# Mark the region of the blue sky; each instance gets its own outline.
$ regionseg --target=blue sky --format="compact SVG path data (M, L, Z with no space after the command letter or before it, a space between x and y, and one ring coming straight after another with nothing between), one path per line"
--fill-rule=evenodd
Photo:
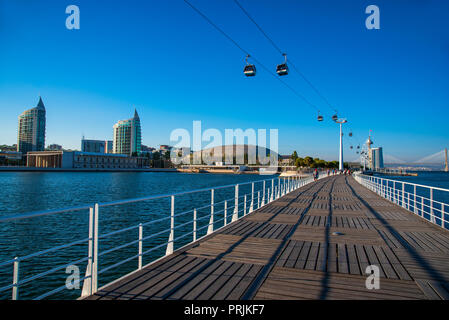
M292 70L284 80L319 108L327 118L323 123L316 122L316 112L259 66L256 78L246 78L243 74L244 54L181 0L149 1L0 0L0 144L14 144L17 138L17 116L24 110L36 105L41 94L47 109L47 144L58 143L67 148L80 148L81 135L96 139L112 139L112 126L116 121L132 117L135 106L141 117L143 144L153 146L169 143L170 132L178 127L192 130L192 120L202 120L203 129L216 128L224 132L225 128L279 129L279 151L287 154L296 149L301 156L310 155L332 160L338 159L338 126L328 119L332 112L299 75ZM315 0L239 0L276 43L349 122L347 128L353 130L354 138L346 142L346 159L351 160L357 157L347 146L362 143L372 128L375 146L382 146L385 153L411 162L449 146L447 127L449 115L449 29L446 22L449 2L444 0L369 0ZM189 0L262 63L274 69L283 58L231 0ZM79 5L81 13L80 31L65 29L65 8L71 4ZM380 7L381 30L365 29L365 8L371 3Z

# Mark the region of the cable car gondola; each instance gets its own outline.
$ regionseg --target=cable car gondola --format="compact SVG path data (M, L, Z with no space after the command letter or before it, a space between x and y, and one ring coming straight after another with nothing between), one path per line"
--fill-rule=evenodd
M288 69L287 62L287 58L285 53L283 53L283 55L285 59L284 63L282 64L277 65L276 71L279 76L287 75L289 70Z
M350 132L349 135L349 137L352 137L352 132Z
M323 116L319 114L319 111L318 114L317 120L319 121L323 121Z
M335 113L332 117L333 122L334 121L337 121L338 119L337 113L336 115Z
M353 149L353 146L350 146L350 149Z
M249 55L248 54L245 60L246 62L246 66L244 68L244 74L248 77L255 76L256 74L256 69L255 65L251 64L248 62L248 58L251 56Z
M357 149L360 149L360 146L357 146Z

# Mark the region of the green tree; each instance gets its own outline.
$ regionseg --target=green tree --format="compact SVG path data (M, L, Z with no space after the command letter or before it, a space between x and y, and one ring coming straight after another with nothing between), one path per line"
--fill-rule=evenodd
M306 156L304 159L304 166L311 167L311 166L313 163L313 158L309 156Z
M298 155L296 151L294 151L291 156L291 158L293 161L293 163L296 163L297 158L298 160Z
M298 157L295 162L295 164L297 167L301 167L305 166L305 163L303 158Z

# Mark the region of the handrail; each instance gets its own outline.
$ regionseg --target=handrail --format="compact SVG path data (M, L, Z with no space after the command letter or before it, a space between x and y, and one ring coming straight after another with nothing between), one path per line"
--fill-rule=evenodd
M89 210L89 236L86 238L12 259L0 263L0 267L13 264L13 283L0 288L1 292L12 288L12 299L18 299L18 292L19 286L32 280L41 278L75 263L87 262L86 275L80 280L84 280L83 291L82 295L91 295L97 291L98 275L138 258L138 271L143 267L142 259L145 254L166 247L166 255L173 254L175 241L179 245L179 241L193 234L193 240L184 240L180 242L183 247L197 241L258 209L303 186L313 181L311 177L294 176L273 178L208 188L204 188L188 191L115 201L111 202L53 210L39 211L0 218L0 222L4 222L72 211ZM171 197L170 214L162 217L102 234L98 234L99 208L104 207L165 198ZM54 266L50 269L28 277L24 279L19 279L19 265L23 260L84 243L88 243L88 255L71 263ZM210 204L186 210L175 214L175 196L211 191ZM138 245L138 252L111 265L106 266L99 271L98 264L98 258L121 249L127 248L133 245ZM138 229L138 239L119 243L114 243L112 247L99 252L98 243L112 236ZM235 196L214 203L214 191L226 188L235 188ZM155 232L143 237L143 228L168 219L171 226ZM169 234L167 242L159 243L150 242L152 247L143 251L143 242L163 235ZM41 294L36 299L44 298L61 291L64 287L57 288ZM244 185L252 185L250 193L239 194L239 187ZM181 220L175 225L175 218L189 214L193 214L193 218L188 217ZM198 211L210 208L210 212L197 216ZM185 230L189 224L193 224L192 230ZM255 184L259 184L258 189L255 189ZM209 222L202 222L208 218ZM202 224L197 226L198 221ZM320 178L326 177L323 174Z
M381 179L385 181L389 181L398 183L402 183L419 187L427 188L441 191L448 192L449 192L449 189L442 188L433 186L419 184L403 181L391 179L380 177L375 176L375 178ZM371 176L363 175L365 174L356 173L361 176L369 177Z
M449 214L449 212L444 209L449 208L449 204L433 199L433 191L437 190L449 193L449 189L440 188L401 181L374 176L369 176L357 173L354 176L357 182L384 198L396 204L426 220L446 230L449 230L449 222L446 218ZM429 197L417 193L417 187L426 189L429 193ZM405 190L406 185L413 187L413 193ZM396 185L402 186L398 189ZM390 182L393 182L392 186ZM439 213L439 217L436 213Z

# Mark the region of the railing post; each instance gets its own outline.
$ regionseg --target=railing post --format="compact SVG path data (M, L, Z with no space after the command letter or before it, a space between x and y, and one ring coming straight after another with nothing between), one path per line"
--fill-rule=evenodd
M410 192L407 192L407 210L411 211L410 210Z
M194 208L193 215L193 241L194 243L197 239L197 212L196 208ZM226 210L225 212L225 226L226 224ZM225 204L226 206L226 201Z
M281 196L281 178L278 178L278 183L276 191L276 199L279 199Z
M401 203L403 208L405 208L405 200L404 202L405 196L405 185L403 181L402 183L402 203Z
M224 203L224 226L228 225L227 224L227 200L225 200Z
M85 276L85 278L83 282L83 286L81 296L82 297L88 296L92 294L92 286L93 280L92 282L93 268L93 252L94 230L94 208L90 206L89 211L89 219L88 252L88 261Z
M245 193L244 198L244 205L243 216L247 215L246 214L247 200L247 196Z
M19 258L17 257L15 257L13 265L13 279L12 296L12 300L18 300L19 292L19 288L18 284L19 280Z
M272 184L270 196L270 201L271 203L274 199L274 179L272 179Z
M430 188L430 210L431 222L435 224L436 224L436 219L434 215L433 208L433 188Z
M142 257L143 249L143 226L141 222L139 225L139 243L138 249L139 253L138 262L138 268L139 270L142 269L142 265L143 255Z
M232 222L236 221L238 218L238 202L239 186L237 183L235 186L235 204L232 218Z
M174 208L175 198L173 194L171 197L171 209L170 218L171 216L170 223L170 233L166 251L166 255L169 255L173 253L174 249Z
M93 260L92 287L92 294L96 293L97 292L98 284L98 241L99 219L99 206L97 202L94 206L94 226L93 253Z
M214 189L211 189L211 212L209 224L207 232L208 235L212 233L214 230Z
M441 227L445 229L445 205L443 202L441 205Z
M416 185L414 185L414 213L416 214L418 213L416 197Z
M252 213L254 208L254 181L252 184L251 199L251 201L249 211L249 213Z
M257 194L257 207L259 210L260 206L260 191L258 191Z
M265 194L266 182L264 179L263 184L262 197L261 206L264 206L265 204Z
M421 217L424 217L425 210L424 209L424 197L421 196Z
M394 203L398 204L397 192L396 187L396 181L394 181L393 184L393 191L394 199Z

